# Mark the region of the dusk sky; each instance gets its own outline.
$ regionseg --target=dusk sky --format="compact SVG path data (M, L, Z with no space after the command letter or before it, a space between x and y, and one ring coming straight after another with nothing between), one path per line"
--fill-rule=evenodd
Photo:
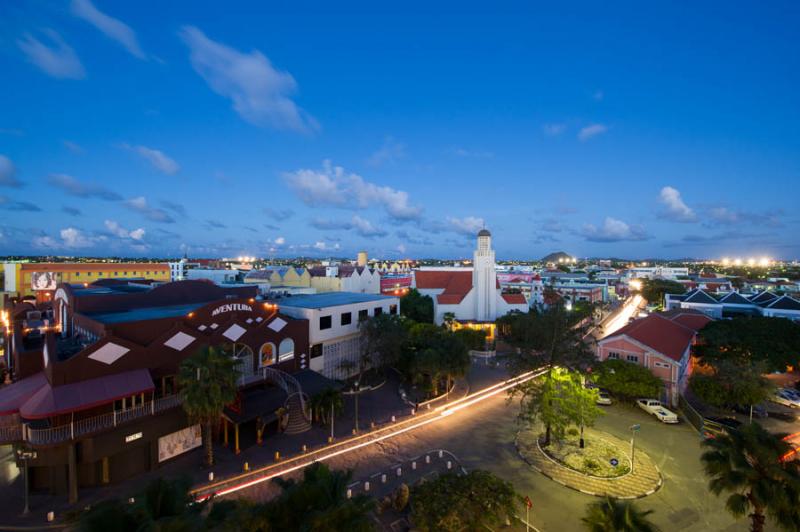
M505 3L486 13L484 3L300 2L212 2L10 1L0 2L0 254L167 256L323 256L353 256L360 248L382 258L471 256L475 233L484 225L492 231L498 259L537 258L557 249L580 256L663 257L765 256L789 259L800 257L800 2L643 2Z

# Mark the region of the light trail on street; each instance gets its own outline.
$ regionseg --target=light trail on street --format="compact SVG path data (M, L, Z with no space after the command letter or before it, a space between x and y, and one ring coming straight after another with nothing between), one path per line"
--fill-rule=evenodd
M619 313L606 324L603 327L604 337L609 335L624 327L639 309L644 301L642 297L637 294L621 309Z
M516 377L497 383L452 402L438 407L431 412L370 433L355 437L332 447L340 447L334 450L330 447L317 450L292 460L299 460L297 464L282 468L280 464L273 464L243 475L192 490L198 503L213 497L224 496L302 469L316 462L320 462L368 447L439 421L471 406L486 400L545 373L546 369L523 373ZM238 479L242 482L235 483Z

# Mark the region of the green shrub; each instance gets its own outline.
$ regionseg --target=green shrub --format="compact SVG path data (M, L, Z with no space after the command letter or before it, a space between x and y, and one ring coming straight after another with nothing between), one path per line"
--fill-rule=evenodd
M576 436L579 434L579 430L575 427L572 427L567 430L567 434L570 436Z
M401 512L405 509L408 504L410 493L409 487L403 482L396 490L394 494L393 507L396 511Z

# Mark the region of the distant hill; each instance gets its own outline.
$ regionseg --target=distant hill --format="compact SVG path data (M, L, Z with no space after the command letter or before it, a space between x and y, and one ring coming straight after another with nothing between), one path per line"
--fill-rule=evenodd
M558 263L559 259L566 260L571 260L572 256L562 251L551 253L541 259L542 262L546 263L550 262L554 263Z

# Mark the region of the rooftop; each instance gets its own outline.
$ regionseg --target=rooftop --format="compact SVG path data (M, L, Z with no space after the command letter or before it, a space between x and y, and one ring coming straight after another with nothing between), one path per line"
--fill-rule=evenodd
M169 306L140 308L116 312L87 314L87 317L102 323L109 324L151 320L176 317L188 314L188 313L211 302L209 301Z
M319 309L329 307L371 302L383 301L389 299L397 299L393 296L387 296L376 294L372 294L348 292L328 292L324 293L291 296L278 300L279 306L312 309Z

